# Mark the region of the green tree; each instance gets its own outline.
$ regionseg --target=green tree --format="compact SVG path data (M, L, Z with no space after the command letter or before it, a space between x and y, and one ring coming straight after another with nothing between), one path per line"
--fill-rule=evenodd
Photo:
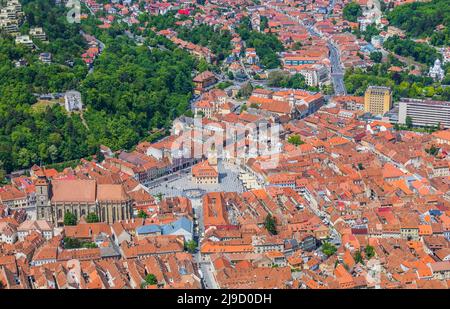
M304 76L298 73L295 74L291 76L288 72L281 70L277 70L269 73L268 80L268 85L274 87L292 88L299 89L304 89L308 88L307 84L306 84Z
M260 27L260 31L264 31L267 27L268 29L268 23L269 21L267 17L265 16L261 16Z
M365 254L368 260L369 259L370 259L375 256L375 251L373 246L367 245L365 248Z
M96 243L92 242L83 242L82 246L80 247L85 248L96 248L98 247Z
M360 5L354 2L351 2L344 7L343 11L343 15L344 19L345 19L352 22L357 22L358 17L362 16L362 9Z
M332 244L328 242L324 242L322 246L322 252L329 257L330 256L334 254L337 250L337 248Z
M157 285L158 283L156 276L153 274L148 274L145 278L143 283L142 283L141 287L144 288L149 285Z
M372 37L376 36L377 34L378 36L381 31L377 28L376 24L371 24L366 27L366 29L362 34L364 38L367 42L371 42Z
M268 214L264 222L264 225L267 230L270 234L275 235L277 234L276 224L276 220L272 215Z
M304 144L305 142L300 139L302 138L298 135L292 135L288 138L288 142L293 145L296 146L298 146Z
M267 69L272 69L276 68L280 66L280 62L276 53L284 50L283 44L279 40L275 34L269 33L260 32L252 30L251 23L249 17L244 17L237 28L237 32L246 43L247 48L255 48L256 52L260 59L260 62L263 67Z
M100 221L98 215L95 213L92 212L90 213L86 216L86 222L89 223L96 223Z
M376 63L380 63L382 59L382 53L378 51L375 51L370 53L370 59Z
M193 111L189 109L190 110L188 110L183 114L187 117L193 118L194 116L194 115Z
M185 247L187 251L191 253L195 253L195 251L197 247L198 246L196 241L192 239L193 240L191 240L187 242L186 241Z
M56 146L54 145L50 145L48 148L48 153L51 159L52 163L56 161L57 159L58 154L58 150Z
M215 87L219 89L223 90L233 85L233 83L226 81L225 82L221 82L216 85Z
M89 241L82 241L76 238L64 237L63 244L64 242L64 249L69 249L88 248L97 248L97 247L96 243Z
M406 116L405 121L405 123L408 129L411 129L413 126L413 120L411 116Z
M209 48L216 56L219 61L222 60L231 53L232 47L231 43L232 37L231 32L227 30L216 29L212 26L204 24L202 24L192 27L177 27L178 38Z
M72 226L77 225L77 220L76 216L72 213L70 212L66 212L64 216L64 225L68 226Z
M0 183L3 183L5 179L6 175L6 170L4 169L4 165L3 161L0 160Z
M447 31L450 24L448 17L450 13L450 7L447 0L434 0L420 3L416 2L394 7L394 9L387 13L387 17L391 25L398 27L405 31L408 36L415 37L426 37L438 33L435 28L441 24L445 26ZM449 37L444 35L444 44L448 45L448 41Z
M100 146L96 147L98 148L95 155L96 157L97 162L103 162L105 159L105 157L103 153L100 148Z
M250 96L253 91L253 87L251 83L249 82L245 82L247 83L243 84L239 90L238 94L238 98L239 97L247 98L250 97Z
M426 149L425 148L425 152L426 152L431 155L434 156L436 156L439 152L440 148L436 147L435 145L431 145L431 147Z
M356 263L364 264L364 262L361 252L358 250L357 250L354 255L354 259Z
M332 85L323 85L321 89L322 92L326 95L330 95L334 94L334 90Z
M288 83L289 83L290 75L288 72L281 70L274 70L276 71L272 71L269 73L267 81L268 81L268 85L272 87L287 87Z
M201 58L197 67L197 68L199 72L200 73L201 73L208 70L209 68L209 66L205 59Z
M140 218L146 219L147 217L146 211L145 213L142 209L140 210L139 211L137 217Z
M74 238L66 237L64 239L64 248L66 249L70 249L79 248L81 247L81 243L78 239Z
M81 24L69 24L64 16L67 10L64 6L56 6L45 0L27 0L22 2L25 18L26 27L43 27L49 38L49 43L36 42L40 52L48 51L54 55L54 64L43 65L36 56L36 52L16 45L12 37L0 36L0 160L5 163L3 169L8 173L17 169L28 168L35 163L44 165L77 160L97 153L99 144L103 144L114 150L129 149L140 141L149 138L153 127L169 127L172 120L188 110L193 87L191 75L198 62L187 52L178 48L170 41L147 29L145 34L155 44L166 48L149 50L146 46L138 46L123 33L123 26L113 25L112 30L101 30L91 18ZM82 94L86 108L83 112L83 119L76 113L69 114L58 104L43 106L32 93L63 92L70 89L78 89ZM88 48L85 40L80 34L80 27L99 38L105 43L105 48L96 60L95 71L90 74L80 55ZM149 28L159 24L165 29L171 26L178 20L169 14L164 17L154 17L158 21L149 20ZM28 66L15 67L14 62L22 58L27 60ZM68 65L67 60L74 64Z
M416 61L429 65L432 65L436 59L440 57L436 49L427 44L423 43L416 42L410 39L403 39L398 36L391 36L383 43L383 47L388 50L393 52L398 55L406 57L412 57Z

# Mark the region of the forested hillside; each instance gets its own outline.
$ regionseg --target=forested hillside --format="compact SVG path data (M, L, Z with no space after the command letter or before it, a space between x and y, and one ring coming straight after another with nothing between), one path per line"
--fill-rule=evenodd
M185 52L179 49L164 51L155 48L151 50L145 46L137 46L124 36L119 36L104 43L108 46L96 62L95 71L86 77L81 84L81 91L90 108L85 115L90 129L97 140L114 148L114 149L131 147L151 129L170 125L170 121L187 110L192 89L191 72L195 64L194 59Z
M415 2L399 6L398 6L388 13L388 17L390 24L398 27L406 31L407 35L414 37L431 37L431 43L435 45L449 45L450 39L450 34L449 30L450 24L450 0L433 0L428 2ZM440 25L445 26L445 29L439 31L435 28Z
M411 57L416 61L428 65L432 65L436 59L440 56L435 48L432 47L427 44L419 43L415 42L410 39L402 39L397 36L389 37L384 43L383 46L386 50L392 51L400 56Z
M80 25L66 23L64 7L49 5L47 0L23 0L26 20L21 28L21 33L28 33L29 26L42 26L49 37L49 45L39 41L34 42L41 49L33 51L14 44L14 38L1 34L0 42L0 174L23 168L27 168L36 163L48 164L76 159L95 154L100 144L104 144L114 149L128 148L150 135L153 129L170 126L170 120L187 111L192 90L191 73L197 62L191 55L170 45L163 49L138 46L124 34L120 26L116 24L109 30L96 29L95 34L105 43L106 48L96 60L93 72L88 75L88 68L79 57L86 47L80 32ZM83 112L84 125L79 113L69 113L59 104L41 104L33 93L63 92L72 89L80 90L86 108ZM53 53L53 64L47 65L39 61L38 56L43 50ZM28 60L26 66L16 67L15 62L20 59ZM87 29L96 27L92 21L88 21ZM74 66L67 65L67 60L74 61Z

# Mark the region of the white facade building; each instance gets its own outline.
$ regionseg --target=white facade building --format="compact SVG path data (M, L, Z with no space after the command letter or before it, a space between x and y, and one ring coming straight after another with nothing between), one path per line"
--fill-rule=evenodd
M70 111L77 110L82 110L83 106L82 104L82 100L80 92L72 90L71 91L67 91L64 96L65 106L66 110L70 112Z
M438 101L415 99L409 99L402 98L399 103L399 107L398 122L401 124L406 124L406 117L411 117L414 126L435 126L439 124L446 128L450 128L450 102L444 101Z
M441 65L441 61L438 59L436 59L433 67L431 67L429 72L429 76L436 80L440 80L439 81L443 79L445 75L445 71L442 69Z

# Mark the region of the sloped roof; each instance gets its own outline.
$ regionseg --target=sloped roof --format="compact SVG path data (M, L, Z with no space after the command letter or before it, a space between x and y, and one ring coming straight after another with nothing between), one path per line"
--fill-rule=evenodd
M96 194L96 184L95 180L54 180L52 183L52 192L53 190L52 202L95 202Z
M161 228L159 225L153 224L149 224L151 225L147 225L141 226L136 229L136 233L139 234L148 234L159 233L161 232Z
M120 184L99 184L97 190L97 199L100 201L125 201L129 199L129 197L126 193L122 185Z
M179 230L182 229L190 233L193 233L193 222L187 218L186 217L182 217L176 221L169 224L164 225L161 227L162 231L162 234L167 235L174 233Z

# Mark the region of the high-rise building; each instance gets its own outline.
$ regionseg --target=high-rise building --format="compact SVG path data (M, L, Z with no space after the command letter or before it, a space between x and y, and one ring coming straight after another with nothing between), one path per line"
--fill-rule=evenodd
M401 124L406 124L406 119L408 116L411 118L413 126L433 126L440 125L446 128L450 128L450 102L446 101L439 101L416 99L405 98L401 98L399 105L399 115L398 122Z
M383 115L387 112L392 108L392 93L390 87L373 86L369 86L365 92L364 101L364 108L365 112L368 112L374 115Z

